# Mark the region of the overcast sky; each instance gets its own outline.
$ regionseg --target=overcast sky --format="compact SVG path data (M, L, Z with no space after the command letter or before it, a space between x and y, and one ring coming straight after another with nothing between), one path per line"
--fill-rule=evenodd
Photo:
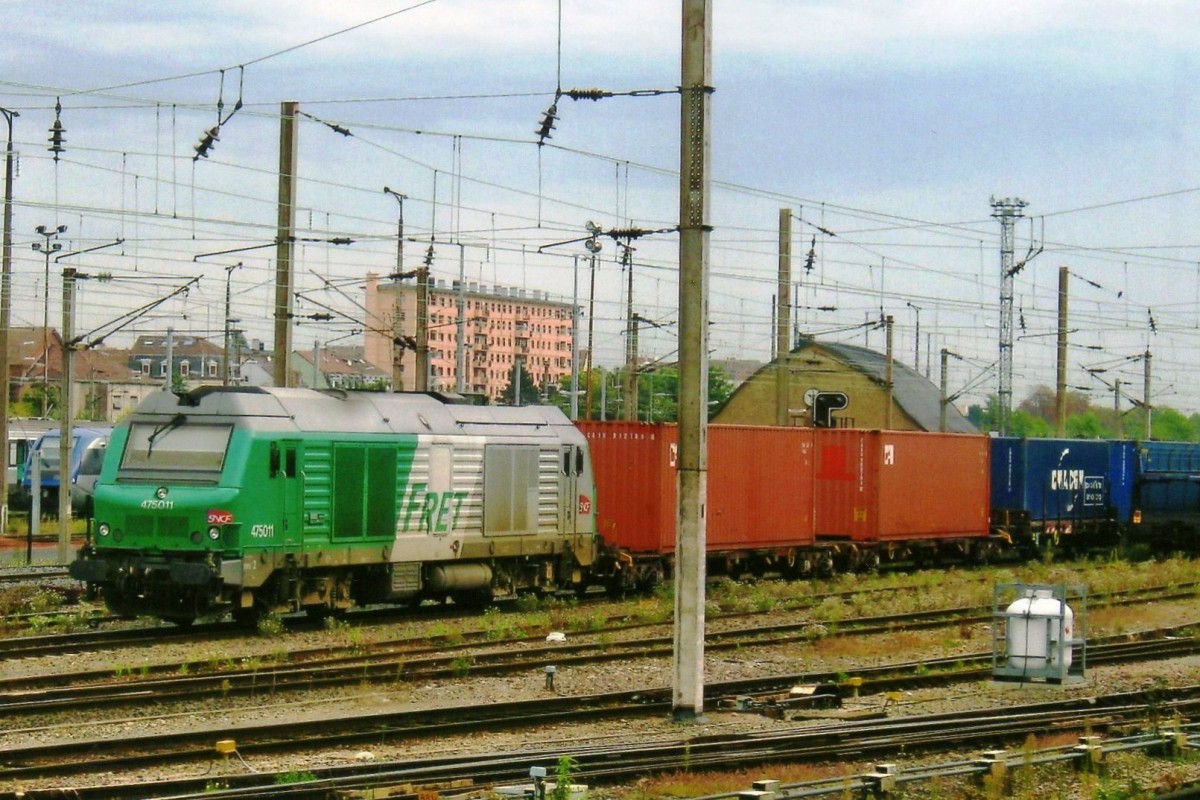
M415 267L435 239L434 275L447 283L458 276L460 242L467 280L571 295L578 244L538 248L582 236L590 219L605 227L670 228L677 219L679 2L561 0L548 0L292 2L37 3L8 3L8 34L0 58L0 106L20 112L13 128L20 169L14 185L14 324L60 324L58 271L67 264L115 276L113 283L84 283L77 330L90 330L200 275L200 285L107 341L122 346L133 332L182 331L219 338L224 316L225 267L232 265L233 314L250 337L271 341L271 247L212 257L203 254L270 244L275 236L279 103L300 103L299 226L305 239L352 238L349 247L306 241L297 250L301 315L330 308L359 320L362 278L394 270L399 206L384 185L405 195L406 268ZM1071 385L1091 388L1098 403L1112 395L1085 367L1141 387L1140 352L1152 350L1156 403L1200 411L1200 375L1193 363L1200 332L1200 176L1195 135L1200 9L1186 2L805 2L801 0L716 0L713 21L712 345L715 357L770 358L779 208L793 209L800 330L882 349L883 334L861 328L884 313L895 317L898 357L913 363L919 307L921 367L944 346L969 359L954 363L950 386L975 403L996 389L1001 233L988 198L1020 197L1029 203L1017 228L1016 258L1037 253L1016 278L1015 399L1037 384L1053 384L1057 273L1065 265L1071 272ZM634 310L664 326L641 336L645 356L674 360L677 240L668 232L636 242ZM604 366L621 361L625 282L612 241L606 241L596 275L596 358ZM36 225L63 225L64 253L125 239L123 244L52 264L46 311L45 260L30 248ZM560 98L553 137L539 149L535 132L558 87L637 93L594 102ZM298 326L294 342L353 341L354 322ZM57 165L45 148L59 101L67 149ZM219 118L225 122L207 158L194 160L194 144ZM582 262L580 300L587 302L588 271Z

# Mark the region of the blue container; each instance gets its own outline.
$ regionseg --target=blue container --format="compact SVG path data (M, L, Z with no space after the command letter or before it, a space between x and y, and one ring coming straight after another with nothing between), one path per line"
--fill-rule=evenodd
M991 450L993 520L1008 516L1026 518L1032 530L1068 534L1103 523L1124 525L1132 515L1136 460L1135 444L1127 441L1056 439L1024 439L999 437L993 439Z
M1138 443L1138 477L1134 504L1140 513L1142 525L1150 527L1174 526L1194 528L1200 521L1200 444L1184 442L1151 442Z

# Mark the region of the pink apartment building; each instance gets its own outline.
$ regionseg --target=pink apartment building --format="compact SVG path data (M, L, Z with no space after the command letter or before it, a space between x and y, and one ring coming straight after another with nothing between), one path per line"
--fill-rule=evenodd
M571 373L571 303L551 300L548 292L466 282L462 296L465 306L465 390L494 399L513 381L517 361L537 386L552 384ZM382 281L369 272L365 289L368 327L364 335L366 360L386 371L392 371L392 335L416 338L417 287L414 280ZM455 390L457 383L458 310L459 294L457 282L431 281L428 302L428 322L431 390ZM401 385L396 389L411 390L415 387L415 352L405 349L401 357Z

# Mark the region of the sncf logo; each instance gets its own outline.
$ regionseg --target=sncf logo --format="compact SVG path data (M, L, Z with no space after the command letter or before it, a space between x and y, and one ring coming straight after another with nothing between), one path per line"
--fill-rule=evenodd
M207 524L212 525L225 525L233 523L234 517L233 513L225 510L210 509L207 513Z

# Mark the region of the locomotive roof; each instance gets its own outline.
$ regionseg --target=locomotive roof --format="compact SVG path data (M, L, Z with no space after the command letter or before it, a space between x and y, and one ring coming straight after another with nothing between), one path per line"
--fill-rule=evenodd
M138 406L133 417L186 415L210 418L241 418L252 424L282 430L292 429L301 432L481 433L501 426L574 428L566 416L557 408L550 406L483 406L455 403L437 395L418 393L390 393L267 387L205 387L183 395L162 391L151 395Z

